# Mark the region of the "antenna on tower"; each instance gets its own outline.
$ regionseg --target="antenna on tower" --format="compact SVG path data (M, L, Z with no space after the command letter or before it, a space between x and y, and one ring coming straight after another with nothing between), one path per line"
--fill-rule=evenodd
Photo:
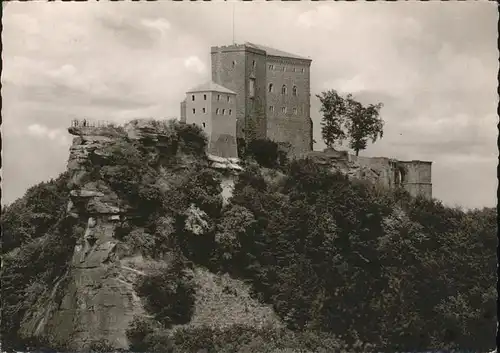
M233 46L235 43L235 1L233 1L232 4L232 34L232 38Z

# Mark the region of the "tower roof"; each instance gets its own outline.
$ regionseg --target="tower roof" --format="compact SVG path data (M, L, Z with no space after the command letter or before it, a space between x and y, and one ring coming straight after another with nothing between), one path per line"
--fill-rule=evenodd
M204 83L193 88L187 91L186 93L205 92L216 92L230 94L236 94L236 93L220 85L213 82L214 81L210 81L205 83Z
M297 55L286 52L269 47L258 44L251 43L246 41L245 45L262 50L266 51L267 55L271 56L275 56L282 57L299 59L304 60L310 60L311 62L311 59Z

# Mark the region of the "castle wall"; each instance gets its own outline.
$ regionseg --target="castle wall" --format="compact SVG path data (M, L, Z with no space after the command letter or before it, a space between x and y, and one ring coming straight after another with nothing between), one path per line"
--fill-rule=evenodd
M360 167L368 168L374 171L378 174L378 181L385 186L393 188L399 186L403 188L415 197L420 195L428 199L432 198L432 180L431 169L432 163L423 161L399 161L383 157L372 157L350 156L352 162L357 163Z
M267 98L267 137L278 142L288 142L292 144L292 154L299 154L312 150L312 121L310 117L310 60L303 60L270 56L267 59L267 88L266 92ZM285 87L285 93L283 93L283 87Z
M210 136L209 153L222 157L230 158L231 157L237 157L236 124L236 98L234 94L219 93L214 92L211 98L211 104L212 108L211 112L212 124L212 132Z
M180 121L182 122L186 122L186 102L185 100L180 103Z
M212 117L211 113L212 107L212 92L195 92L193 93L187 93L185 102L186 110L186 122L190 124L194 123L202 128L206 134L209 140L212 133ZM205 112L202 110L205 109Z
M406 170L406 179L404 183L404 187L410 194L414 196L421 195L427 198L432 198L432 163L424 161L408 161L399 163L403 164Z
M265 51L247 47L243 45L231 45L233 46L212 47L211 51L212 63L212 81L225 87L235 92L236 96L237 137L249 140L256 138L266 138L266 121L265 110L266 104L265 89L266 85L265 78ZM251 86L251 80L254 80L253 89Z

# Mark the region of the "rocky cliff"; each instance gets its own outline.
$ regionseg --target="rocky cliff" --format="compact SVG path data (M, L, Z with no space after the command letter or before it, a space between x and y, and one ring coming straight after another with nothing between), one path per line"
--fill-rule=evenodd
M85 224L85 230L78 238L66 273L57 279L50 291L39 298L36 308L28 312L23 322L22 331L25 337L42 336L59 345L78 350L88 348L93 341L106 340L115 348L128 348L126 331L135 316L148 316L141 300L134 290L134 283L157 266L168 264L168 258L164 257L160 260L145 256L139 251L130 250L116 235L118 225L135 217L141 212L113 190L108 183L90 175L96 172L96 167L103 159L113 159L106 148L117 139L121 138L140 147L148 147L148 157L157 161L157 166L164 178L154 181L165 189L172 187L173 179L187 173L196 163L205 165L219 172L222 182L222 195L225 200L230 197L234 178L241 169L237 159L226 159L213 156L196 155L187 151L186 146L172 131L152 120L136 120L122 127L75 125L69 128L69 133L75 136L70 151L68 166L70 192L66 215ZM192 204L187 210L186 226L200 235L208 225L204 223L204 212ZM214 281L213 276L203 276L199 269L195 271L198 282ZM263 308L257 316L273 318L272 310ZM204 312L203 301L197 304L197 313ZM137 227L136 231L147 235L146 230ZM212 315L217 314L210 312L202 315ZM260 307L256 302L251 307Z

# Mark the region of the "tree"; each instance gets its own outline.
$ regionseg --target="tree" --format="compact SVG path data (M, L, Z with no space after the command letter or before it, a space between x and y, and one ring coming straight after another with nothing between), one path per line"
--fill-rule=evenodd
M336 143L340 143L349 138L349 145L359 156L359 151L366 149L368 140L371 139L373 143L379 138L383 138L383 127L384 123L379 114L383 103L371 104L364 106L353 98L352 94L349 94L344 97L333 89L316 96L320 99L321 105L320 111L323 115L322 122L322 136L327 146L331 148Z

